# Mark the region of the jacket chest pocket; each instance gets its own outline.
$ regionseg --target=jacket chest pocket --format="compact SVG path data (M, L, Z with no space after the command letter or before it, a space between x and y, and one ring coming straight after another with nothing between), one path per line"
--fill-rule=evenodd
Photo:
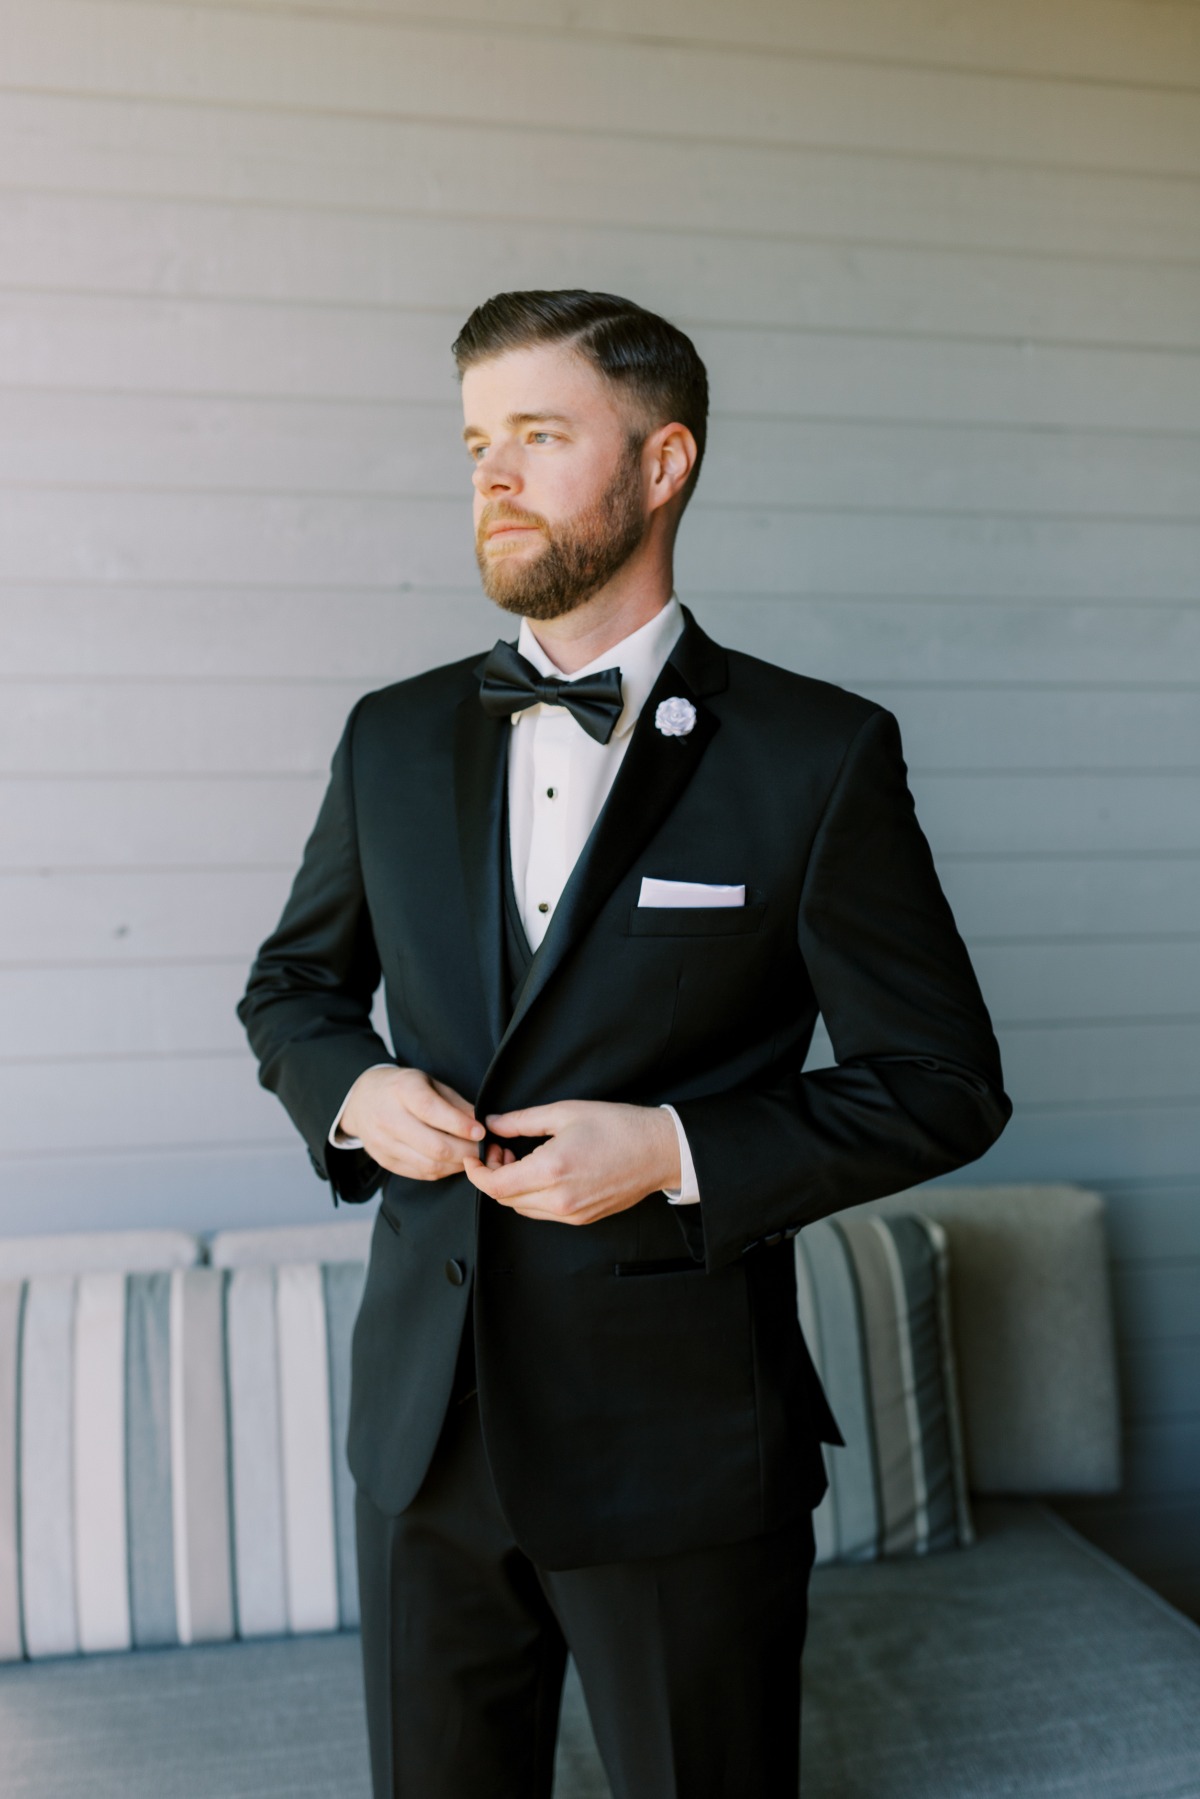
M704 938L753 934L761 929L767 910L762 900L735 907L660 907L630 906L624 931L627 935L686 938Z

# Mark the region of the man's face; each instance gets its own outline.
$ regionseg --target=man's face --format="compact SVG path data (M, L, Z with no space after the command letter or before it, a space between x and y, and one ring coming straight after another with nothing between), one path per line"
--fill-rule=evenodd
M633 422L601 376L567 347L557 344L512 351L469 368L463 376L464 440L473 463L475 547L485 593L504 610L534 619L550 619L572 610L610 581L644 540L647 519L639 443L630 441Z

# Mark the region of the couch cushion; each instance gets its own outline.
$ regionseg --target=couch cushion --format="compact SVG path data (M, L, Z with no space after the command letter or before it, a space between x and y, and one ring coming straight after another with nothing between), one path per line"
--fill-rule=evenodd
M0 1799L192 1799L344 1799L369 1793L367 1742L362 1690L360 1641L356 1632L10 1666L0 1670ZM574 1668L569 1669L564 1698L554 1799L609 1799L609 1788L598 1760Z
M872 1217L846 1213L805 1227L794 1240L800 1325L847 1444L823 1447L830 1488L814 1513L818 1563L927 1553L968 1544L972 1539L957 1400L949 1304L947 1240L940 1224L919 1215Z
M22 1280L44 1275L72 1275L85 1272L116 1271L128 1272L157 1270L191 1266L203 1260L203 1242L198 1236L175 1230L129 1230L0 1237L0 1281Z
M978 1500L974 1508L978 1542L969 1554L885 1563L873 1567L831 1566L814 1571L804 1667L803 1790L806 1799L1141 1799L1192 1799L1200 1790L1200 1630L1035 1501Z
M1060 1494L1114 1492L1120 1484L1120 1426L1115 1344L1103 1202L1099 1194L1071 1185L1029 1185L968 1187L927 1186L855 1208L843 1218L918 1210L941 1221L949 1242L955 1337L969 1485L977 1493Z
M145 1274L95 1273L0 1283L0 1660L341 1627L358 1623L352 1485L345 1459L350 1337L366 1270L354 1262L224 1270L201 1267Z
M228 1267L272 1265L287 1262L312 1262L367 1261L376 1209L372 1207L369 1212L349 1219L248 1230L226 1230L215 1233L206 1247L208 1259L214 1266Z

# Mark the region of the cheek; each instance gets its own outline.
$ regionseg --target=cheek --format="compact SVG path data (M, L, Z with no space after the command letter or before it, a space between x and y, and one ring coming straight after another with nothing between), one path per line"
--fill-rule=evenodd
M526 503L540 511L553 523L572 519L592 508L602 499L605 489L604 470L579 463L568 464L565 459L560 463L529 471L525 492Z

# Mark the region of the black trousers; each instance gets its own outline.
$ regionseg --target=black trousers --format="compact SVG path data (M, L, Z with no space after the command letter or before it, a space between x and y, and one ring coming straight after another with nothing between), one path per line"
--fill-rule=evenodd
M807 1617L807 1587L815 1552L811 1513L782 1530L736 1544L682 1554L561 1571L539 1569L513 1542L500 1510L483 1447L476 1398L468 1379L460 1378L429 1474L415 1501L400 1516L387 1517L359 1490L356 1511L364 1679L374 1799L550 1799L560 1699L568 1649L574 1656L614 1799L796 1799L799 1784L800 1672Z

